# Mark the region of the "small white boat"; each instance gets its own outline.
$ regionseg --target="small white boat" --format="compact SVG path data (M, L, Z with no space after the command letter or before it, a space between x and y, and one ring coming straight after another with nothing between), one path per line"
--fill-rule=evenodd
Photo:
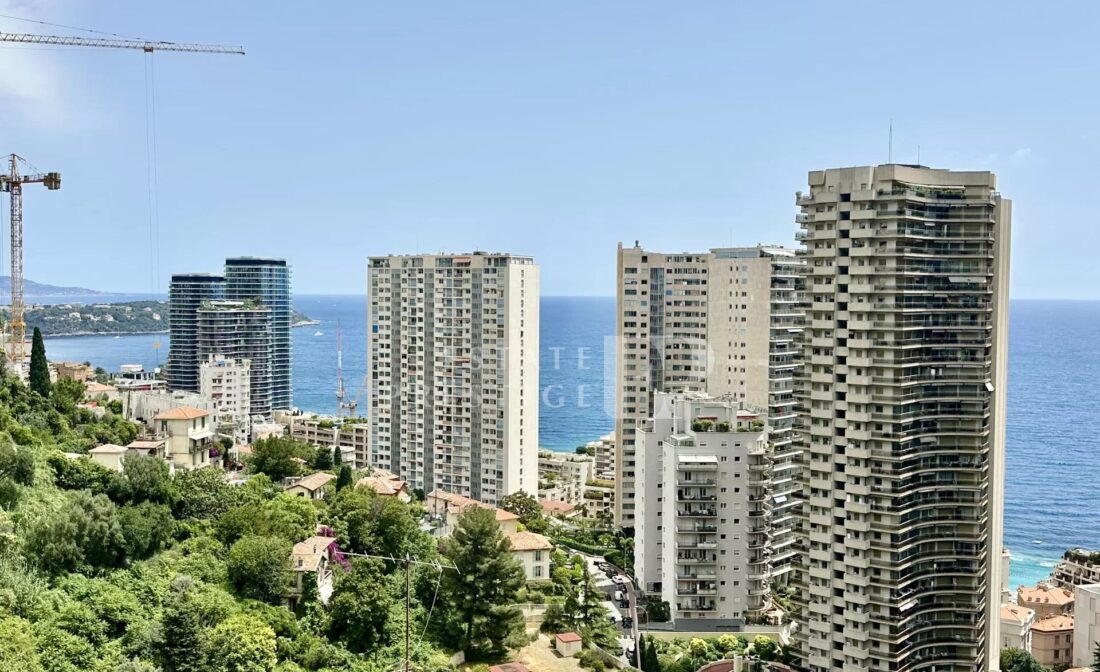
M324 335L323 332L319 331L316 331L314 335L315 336L322 336Z

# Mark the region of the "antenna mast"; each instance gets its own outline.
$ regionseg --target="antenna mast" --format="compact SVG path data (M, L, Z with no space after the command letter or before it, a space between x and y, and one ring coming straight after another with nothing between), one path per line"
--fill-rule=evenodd
M343 379L342 368L342 339L340 323L338 320L337 325L337 386L336 395L338 404L337 413L337 417L342 417L346 406L345 402L346 392Z

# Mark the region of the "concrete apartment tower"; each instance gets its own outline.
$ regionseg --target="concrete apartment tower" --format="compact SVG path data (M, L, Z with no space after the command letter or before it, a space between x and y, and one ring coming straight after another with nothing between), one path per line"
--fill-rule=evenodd
M271 385L271 407L275 410L292 409L292 358L291 323L292 309L290 268L284 259L248 257L227 258L225 265L225 299L240 301L254 301L270 309L271 319L271 353L270 357Z
M670 604L671 620L679 631L741 630L749 619L762 616L771 605L769 594L773 495L770 481L771 465L767 431L762 414L745 408L745 404L728 397L714 398L698 392L672 394L656 392L654 416L638 429L638 489L635 540L635 567L642 590Z
M251 363L250 359L227 358L221 354L210 357L200 365L200 394L214 402L214 426L220 435L230 437L238 444L248 444L251 439Z
M225 294L225 278L220 275L200 273L172 274L169 287L169 324L170 338L168 359L166 372L169 389L193 392L199 392L199 367L201 362L197 349L197 311L204 302L223 299Z
M798 377L799 441L805 449L802 535L805 542L796 593L802 612L794 646L802 667L817 672L997 670L999 652L999 600L1002 543L1007 314L1011 205L997 193L993 173L957 172L898 164L809 172L809 192L796 195L809 269L807 290L812 300L804 345L806 356Z
M370 465L389 470L426 492L439 489L495 505L506 495L521 490L537 496L539 413L539 270L532 257L476 252L469 254L452 254L372 257L369 261L369 387L371 430Z
M252 301L247 302L226 300L206 302L197 312L198 333L197 348L200 360L204 362L216 361L219 357L229 360L248 360L249 400L250 415L270 420L272 416L274 395L272 358L273 348L272 309Z
M786 509L796 508L798 452L792 442L794 418L793 375L801 354L795 342L802 327L805 299L802 288L805 262L791 250L776 246L717 248L709 252L668 254L645 250L636 243L631 249L619 245L616 386L616 518L624 528L635 528L637 457L637 428L654 414L654 392L705 391L767 410L776 465L776 496L786 496ZM777 569L794 556L793 538L777 534ZM784 528L793 532L793 510Z

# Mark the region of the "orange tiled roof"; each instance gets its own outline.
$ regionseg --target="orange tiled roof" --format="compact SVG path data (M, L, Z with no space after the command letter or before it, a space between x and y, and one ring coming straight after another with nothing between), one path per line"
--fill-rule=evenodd
M209 412L193 407L181 407L161 412L155 418L155 420L190 420L208 416Z
M1032 631L1048 632L1068 630L1073 630L1074 626L1074 617L1071 615L1055 615L1035 622L1031 627Z
M1040 584L1035 587L1028 587L1022 586L1018 588L1018 602L1023 603L1066 605L1074 602L1074 597L1072 592L1063 588L1057 588Z
M296 544L291 552L292 569L298 571L313 571L317 570L329 547L337 541L334 537L314 536Z
M302 487L312 492L317 490L336 478L335 476L329 473L322 472L318 472L305 477L288 487L290 488L297 487Z
M495 511L496 519L499 522L518 520L519 516L507 511L458 494L451 493L441 490L433 490L427 497L444 500L448 504L448 508L457 511L461 511L471 506L477 506Z
M545 537L539 534L531 532L524 531L522 532L507 533L506 536L510 542L513 551L527 551L550 550L554 547Z
M1029 620L1034 617L1034 610L1020 606L1008 604L1002 604L1000 608L1000 618L1003 620L1009 620L1021 624L1025 623Z

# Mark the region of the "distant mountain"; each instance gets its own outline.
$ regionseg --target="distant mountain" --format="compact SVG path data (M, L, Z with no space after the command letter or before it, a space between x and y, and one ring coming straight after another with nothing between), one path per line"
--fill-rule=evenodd
M113 293L100 291L79 287L67 287L50 285L24 279L24 294L29 297L37 296L41 297L48 296L107 296ZM0 293L9 294L11 289L9 276L0 276Z

